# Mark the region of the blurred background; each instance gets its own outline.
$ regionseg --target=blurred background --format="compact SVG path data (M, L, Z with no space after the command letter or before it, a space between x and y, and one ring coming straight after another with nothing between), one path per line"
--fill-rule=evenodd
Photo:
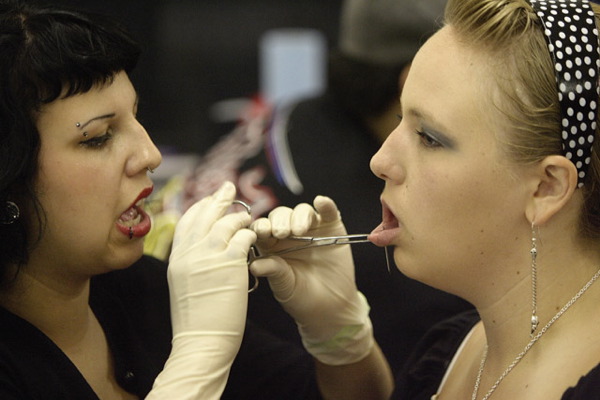
M145 240L145 253L167 260L175 226L182 213L194 203L217 189L225 180L236 183L238 198L251 205L253 218L262 216L278 205L294 206L302 202L311 202L318 193L335 199L349 233L368 233L382 221L379 198L383 183L369 170L369 160L389 132L398 124L398 97L412 59L419 46L438 26L446 0L348 0L345 9L341 0L61 0L73 6L113 15L133 33L143 46L141 59L131 78L140 95L139 118L163 154L163 161L152 177L156 188L145 208L153 217L152 230ZM471 306L465 302L407 278L386 262L386 252L374 246L353 246L357 285L369 300L375 336L396 373L423 333L434 323ZM266 281L249 297L248 320L257 328L301 346L295 325L272 296ZM241 366L231 372L244 377L246 372Z
M235 124L230 115L239 101L256 96L261 89L261 43L269 31L292 28L317 31L326 46L336 42L341 0L301 0L291 1L269 0L64 0L67 4L113 15L124 23L144 47L140 62L132 78L140 95L139 118L163 153L203 153L218 140L220 136L231 131ZM223 104L231 106L223 110Z
M379 200L383 182L369 170L369 160L389 132L398 124L398 98L412 58L420 45L438 26L446 0L71 0L62 0L69 5L111 15L122 22L143 45L142 57L131 78L140 95L138 118L163 153L163 161L152 177L156 188L146 207L153 219L152 230L144 242L145 253L167 260L175 226L182 213L198 200L210 194L226 180L236 183L239 199L251 205L253 218L262 216L278 205L294 206L301 202L311 202L318 193L335 199L350 233L368 233L382 221ZM374 246L353 246L357 286L369 299L375 336L396 373L421 336L432 324L471 306L461 300L407 278L387 263L385 251ZM295 324L273 298L266 280L249 296L248 321L254 328L301 346ZM245 378L246 371L241 365L231 372Z

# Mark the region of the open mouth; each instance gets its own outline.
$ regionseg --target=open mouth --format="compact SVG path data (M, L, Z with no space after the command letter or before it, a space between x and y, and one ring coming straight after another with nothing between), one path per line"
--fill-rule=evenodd
M151 225L151 220L148 214L143 209L143 205L144 199L150 195L152 191L152 186L143 190L138 196L135 202L125 211L121 214L116 224L119 231L131 239L135 237L143 237L150 231Z
M397 236L399 234L400 228L399 222L388 206L382 201L382 223L374 229L368 237L371 242L378 246L383 247L391 245L393 241Z
M127 227L131 227L136 225L140 223L143 217L143 210L137 204L123 213L117 222L120 224Z

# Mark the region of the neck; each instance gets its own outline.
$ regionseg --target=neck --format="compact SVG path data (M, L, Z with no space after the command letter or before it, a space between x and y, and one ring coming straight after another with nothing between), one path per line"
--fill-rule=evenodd
M47 275L37 274L35 269L26 267L19 272L15 281L5 290L0 293L0 304L8 310L31 323L58 344L66 344L76 341L87 329L91 314L88 302L89 298L89 279L71 280L52 279Z
M521 281L511 290L494 303L479 308L485 333L481 337L481 348L488 345L488 354L485 368L488 379L496 380L527 346L532 346L523 362L534 360L547 348L554 345L563 346L571 340L576 340L582 328L599 323L600 319L597 315L597 305L600 300L600 284L594 283L585 292L579 293L600 268L600 261L597 256L590 255L586 256L579 253L579 259L574 255L562 260L556 255L549 254L544 260L540 259L537 265L544 266L538 270L537 313L540 325L531 337L530 333L532 309L531 279L526 279ZM560 310L575 299L566 312ZM531 339L544 331L537 341Z

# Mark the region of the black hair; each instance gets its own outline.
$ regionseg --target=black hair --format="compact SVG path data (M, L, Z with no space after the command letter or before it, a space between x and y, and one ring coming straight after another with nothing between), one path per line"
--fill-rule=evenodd
M100 15L17 0L0 0L0 222L5 218L7 200L16 203L20 209L20 218L10 224L0 223L0 283L4 278L6 267L12 264L21 265L27 262L29 253L41 237L43 230L44 214L37 198L34 182L37 173L40 142L36 126L36 115L42 106L58 99L84 93L96 86L110 83L116 74L122 71L129 72L136 66L140 53L140 47L124 28L112 19ZM34 232L30 231L32 226L38 227Z

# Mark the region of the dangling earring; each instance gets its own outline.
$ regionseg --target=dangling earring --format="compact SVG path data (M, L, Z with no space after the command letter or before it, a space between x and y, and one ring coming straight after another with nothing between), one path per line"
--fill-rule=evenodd
M537 255L537 247L535 231L535 226L532 222L532 246L530 251L531 257L531 271L532 293L532 306L531 325L531 329L530 334L532 337L538 326L539 320L537 314L537 265L536 261Z
M12 224L18 219L20 215L20 211L18 206L14 202L10 201L6 201L4 208L0 213L0 223L6 225Z

